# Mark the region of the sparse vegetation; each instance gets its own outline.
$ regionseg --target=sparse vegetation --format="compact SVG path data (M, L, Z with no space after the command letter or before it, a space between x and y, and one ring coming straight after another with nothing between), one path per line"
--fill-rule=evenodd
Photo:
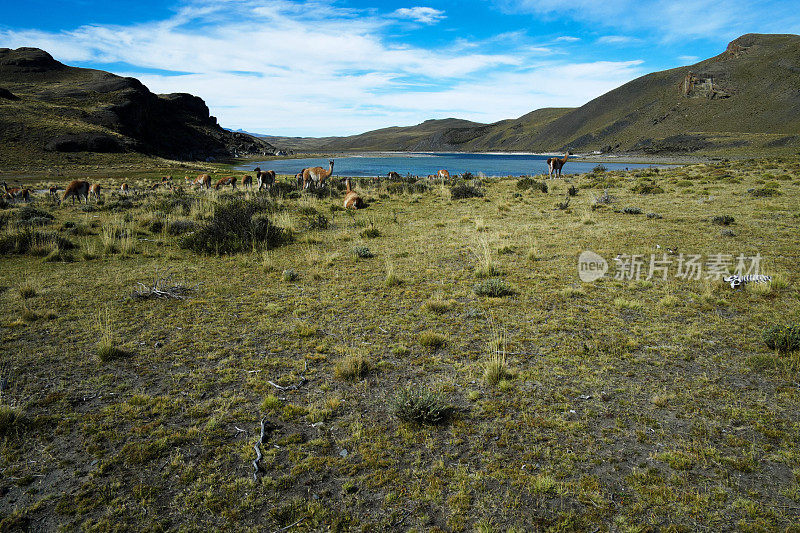
M445 400L442 394L430 390L419 386L412 386L402 388L394 399L393 405L395 415L401 420L412 423L427 425L439 425L447 422L452 414L453 409Z
M239 529L298 530L594 531L630 531L733 528L757 531L792 530L798 477L797 352L788 334L800 313L794 282L800 275L795 257L800 165L796 159L717 162L683 167L570 175L567 181L550 181L552 196L517 188L518 178L481 177L483 198L455 202L441 185L389 195L384 181L359 185L374 200L368 210L345 213L336 197L224 191L147 191L144 186L167 174L229 173L224 164L172 163L133 174L124 153L118 167L96 171L107 190L117 191L122 177L139 191L115 205L116 192L91 209L34 198L36 225L18 226L17 204L0 211L0 240L29 231L73 241L73 262L43 262L58 246L48 245L0 256L5 283L0 284L0 410L0 454L4 479L0 529L114 530L135 527L148 530L217 529L234 522ZM221 207L235 201L257 204L244 226L267 222L294 237L273 248L247 239L236 253L198 252L179 244L211 223ZM704 279L708 262L718 253L731 254L731 272L741 255L761 255L761 269L774 279L735 290L717 279ZM580 281L575 259L589 249L609 262L607 275L593 282ZM148 288L200 287L184 299L135 297L140 281ZM704 266L699 278L677 276L678 263L698 254ZM618 254L638 255L639 279L613 261ZM644 196L631 190L636 182L653 179L666 192ZM782 195L753 199L746 190L779 183ZM256 483L252 464L263 418L266 429ZM626 204L664 215L663 219L621 215ZM552 209L572 184L579 190L565 211ZM666 280L657 270L649 280L651 255L670 264ZM154 272L175 272L178 282L159 285ZM591 208L600 193L616 198L611 207ZM736 217L731 226L711 225L713 214ZM327 229L311 223L317 213L326 215ZM360 235L371 226L381 229L377 239ZM736 228L737 239L719 237L728 228ZM379 259L360 259L358 246ZM295 271L300 277L284 282L284 271ZM31 190L47 189L30 178ZM104 254L104 238L116 251ZM95 172L78 166L70 174Z
M764 331L763 335L763 339L767 347L780 353L785 354L800 350L800 324L792 325L778 325L772 326Z

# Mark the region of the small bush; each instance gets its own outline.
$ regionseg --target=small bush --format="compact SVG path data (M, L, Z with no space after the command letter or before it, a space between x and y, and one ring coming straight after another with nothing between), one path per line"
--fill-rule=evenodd
M447 422L452 414L453 408L447 404L442 395L425 388L417 386L403 388L394 399L393 404L394 413L399 419L411 423L430 425L439 425Z
M455 200L465 199L475 197L483 197L484 193L479 189L466 184L459 184L450 188L451 198Z
M500 297L513 295L515 292L507 282L500 278L491 278L475 284L473 287L473 291L477 296Z
M299 212L301 220L305 228L311 230L323 230L328 229L330 222L328 218L314 208L309 206L305 206L300 208Z
M567 196L564 201L556 203L556 208L560 210L565 210L569 207L571 198Z
M662 215L658 214L659 213L649 212L651 213L647 213L646 217L649 219L661 219L663 218Z
M735 221L734 217L729 215L717 215L710 218L711 223L716 225L727 226L731 224Z
M349 381L354 381L362 379L368 374L372 367L370 362L362 353L352 353L336 363L334 371L337 378Z
M446 313L450 311L455 305L455 301L451 300L428 299L423 305L424 309L431 313L441 315Z
M608 205L614 202L616 198L609 194L608 190L606 188L601 195L594 198L594 205Z
M123 358L129 355L126 351L112 344L102 343L98 349L98 356L101 362L107 362L111 361L115 359Z
M772 197L781 196L781 192L775 189L767 187L761 188L754 188L747 191L751 196L756 197Z
M287 269L283 271L282 276L283 280L289 282L297 281L300 278L299 273L292 269Z
M443 347L447 344L447 338L440 334L432 331L424 331L418 335L418 339L419 343L430 352L433 352Z
M537 190L543 193L548 193L548 187L545 182L536 180L530 177L525 177L518 180L516 184L517 189L522 190Z
M20 427L23 420L23 418L15 408L7 405L0 405L0 436L4 436L8 435L16 428Z
M363 238L376 238L381 236L381 232L373 226L365 229L358 234Z
M602 174L607 172L609 170L602 164L598 164L593 168L592 173L595 174Z
M659 194L664 193L664 190L653 181L642 180L633 187L631 189L632 192L640 194Z
M800 323L795 325L783 326L775 325L765 330L762 336L766 346L783 354L795 351L800 349Z
M361 245L352 248L352 254L358 258L371 258L375 255L370 251L368 247Z
M255 202L236 199L217 206L212 219L201 225L196 231L186 234L179 242L180 246L198 253L211 254L229 254L249 251L256 247L270 249L290 242L293 237L290 231L274 225L267 215L256 215L265 208Z
M568 195L573 197L577 195L578 191L578 190L574 185L570 185L569 189L568 190Z
M177 219L169 222L167 226L167 233L170 235L176 236L193 231L197 228L197 223L191 220L187 219Z
M31 253L33 255L44 256L56 249L63 250L70 250L77 247L73 242L54 233L48 232L42 232L28 228L23 230L8 233L0 237L0 255L7 255Z
M625 214L629 214L638 215L643 213L643 212L640 208L636 207L626 207L621 211Z
M16 214L16 218L21 221L28 221L34 219L41 219L53 221L54 216L48 212L35 208L31 206L24 206L18 210Z
M19 291L20 295L23 299L27 299L32 298L37 296L37 292L33 286L27 283L25 283L19 287Z

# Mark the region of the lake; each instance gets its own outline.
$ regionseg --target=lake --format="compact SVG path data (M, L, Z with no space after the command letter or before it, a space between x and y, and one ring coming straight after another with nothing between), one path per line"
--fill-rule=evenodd
M386 176L392 170L403 176L410 174L423 177L431 174L435 174L441 169L447 169L452 175L470 172L476 176L481 172L487 176L514 176L544 174L548 172L546 161L548 156L528 154L445 153L373 153L362 155L339 155L334 158L334 175L358 177ZM318 166L328 169L328 158L285 159L255 162L236 167L237 170L250 171L257 166L265 170L273 170L278 174L294 175L304 168ZM596 161L583 161L569 159L563 169L563 174L570 174L590 172L600 163ZM664 165L658 165L603 162L603 166L610 170L657 167Z

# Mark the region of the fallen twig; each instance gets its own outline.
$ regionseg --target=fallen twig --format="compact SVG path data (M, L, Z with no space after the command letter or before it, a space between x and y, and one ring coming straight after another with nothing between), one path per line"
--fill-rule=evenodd
M272 533L280 533L289 529L299 524L307 519L307 517L304 517L294 523L279 529L276 530Z
M141 282L137 282L137 286L131 295L135 298L146 299L154 298L167 299L176 299L181 300L185 299L187 294L194 291L199 287L199 283L193 287L189 287L177 282L173 283L172 280L173 274L160 275L157 268L154 278L152 286L149 286Z
M269 384L278 389L282 391L291 390L295 390L304 385L308 380L303 376L300 381L296 385L282 386L277 384L272 381L268 381L268 385Z
M266 426L265 425L266 419L266 415L260 420L261 427L260 436L254 446L254 450L256 451L256 458L253 462L254 472L254 481L258 482L258 474L260 469L259 462L263 456L262 455L259 444L263 443L265 439Z

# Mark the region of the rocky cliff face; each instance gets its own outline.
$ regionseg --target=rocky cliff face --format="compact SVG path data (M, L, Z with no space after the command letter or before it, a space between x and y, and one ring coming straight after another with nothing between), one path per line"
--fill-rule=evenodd
M79 151L112 152L133 151L182 160L195 160L251 154L272 154L276 149L265 141L243 134L230 132L220 127L201 98L183 93L156 95L135 78L122 77L103 71L70 67L57 61L45 51L33 48L0 49L0 134L4 139L50 151L73 152Z

